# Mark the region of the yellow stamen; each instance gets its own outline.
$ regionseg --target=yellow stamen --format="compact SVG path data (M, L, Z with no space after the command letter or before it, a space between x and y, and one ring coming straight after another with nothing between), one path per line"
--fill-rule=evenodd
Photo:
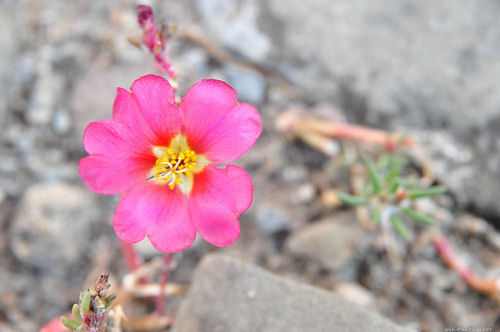
M185 179L192 176L193 167L197 164L194 162L197 158L196 153L189 148L182 152L180 151L176 151L172 148L168 148L166 152L161 153L161 157L156 160L156 166L153 168L154 172L154 178L167 182L169 188L173 190L176 184L185 184Z

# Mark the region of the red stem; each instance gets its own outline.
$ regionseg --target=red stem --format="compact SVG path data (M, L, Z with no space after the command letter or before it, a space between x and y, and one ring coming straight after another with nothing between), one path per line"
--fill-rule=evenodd
M469 286L480 293L494 297L498 296L500 291L500 285L497 281L480 277L469 268L466 266L457 258L448 242L444 236L440 234L438 234L433 237L432 241L436 249L438 254L444 262L462 278Z
M134 271L136 269L142 264L142 260L137 253L133 245L134 244L123 242L125 241L120 241L120 243L122 254L126 264L130 271Z
M291 111L283 113L277 120L276 125L279 130L286 133L290 132L297 137L301 137L306 133L312 133L323 136L342 140L344 139L380 145L386 147L389 151L393 151L397 146L401 145L406 148L412 147L415 143L413 139L399 135L395 133L390 133L382 130L345 123L328 121L305 116L301 116Z
M169 273L172 256L171 254L165 254L160 278L160 289L161 289L160 293L157 298L156 303L157 315L159 316L164 316L166 296L165 293L166 284L168 283L169 279Z

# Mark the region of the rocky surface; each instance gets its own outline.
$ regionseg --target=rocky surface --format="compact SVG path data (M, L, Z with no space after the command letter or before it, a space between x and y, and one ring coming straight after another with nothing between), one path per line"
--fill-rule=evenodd
M255 266L222 256L208 256L200 264L196 271L189 294L181 308L173 332L206 331L226 331L230 330L247 331L400 331L413 331L397 325L371 311L345 301L334 295L325 291L275 276Z
M423 331L436 331L448 327L499 327L498 304L472 290L437 258L433 246L425 241L425 228L407 224L415 243L392 238L400 259L397 263L380 246L380 233L363 231L350 211L340 211L325 203L322 195L347 186L346 174L326 156L300 142L286 140L274 130L274 121L288 106L303 109L308 115L332 120L358 122L407 133L417 138L430 156L438 181L452 192L437 200L423 201L419 208L439 220L438 228L446 235L461 261L483 277L500 278L500 236L498 232L500 186L497 180L500 168L499 113L499 48L498 1L417 1L315 0L309 1L213 0L152 1L157 17L199 31L216 45L265 69L260 71L221 61L204 48L182 39L172 39L172 61L180 73L178 94L182 96L190 85L202 78L220 78L236 87L241 100L255 104L263 117L263 134L253 149L237 162L251 174L255 190L253 206L241 217L242 234L234 246L219 250L200 240L177 257L171 280L190 285L193 270L205 254L218 250L227 255L262 266L273 273L332 292L349 301L371 308L401 325L417 327ZM119 278L127 272L119 252L119 244L110 224L117 198L90 193L81 182L77 172L79 159L85 155L81 142L83 131L89 122L110 117L116 87L128 88L140 74L155 73L151 56L126 41L138 36L135 1L0 1L0 124L0 331L34 331L45 322L69 310L83 287L98 272L108 271ZM270 280L278 289L304 288L265 273L257 269L260 281ZM159 254L145 242L139 250L149 259ZM305 287L309 290L327 302L332 295ZM235 293L231 299L241 301L248 295ZM171 315L176 312L175 301L168 302ZM255 270L238 263L229 263L244 269Z

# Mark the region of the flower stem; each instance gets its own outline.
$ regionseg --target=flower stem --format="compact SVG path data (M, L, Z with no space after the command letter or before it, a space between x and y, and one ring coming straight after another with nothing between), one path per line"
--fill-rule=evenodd
M169 273L172 256L171 254L165 254L161 271L160 281L159 286L160 284L160 292L157 297L156 302L156 307L157 315L161 317L164 315L165 307L165 300L166 296L165 292L166 286L169 280Z
M126 264L130 271L133 271L137 269L142 264L142 260L137 253L133 245L133 244L122 241L120 241L120 245L122 253L124 259Z

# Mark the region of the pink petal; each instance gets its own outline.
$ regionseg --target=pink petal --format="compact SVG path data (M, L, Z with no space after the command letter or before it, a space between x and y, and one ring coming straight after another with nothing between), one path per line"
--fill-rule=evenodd
M137 242L143 239L147 235L155 248L163 252L175 252L183 250L191 246L194 241L196 234L195 229L190 221L187 211L187 197L181 193L178 189L171 190L165 185L159 185L150 181L139 184L130 190L121 200L115 212L113 223L117 236L125 242Z
M202 80L189 89L182 101L181 106L183 117L183 132L187 135L189 145L198 153L205 154L211 162L223 163L232 161L240 157L255 143L261 132L261 123L260 116L255 108L250 105L237 103L237 94L231 87L222 81L214 80Z
M233 161L240 157L252 147L257 140L261 133L261 121L260 116L256 108L248 104L243 103L239 104L224 116L204 137L197 145L202 153L204 153L208 159L215 163L225 163Z
M168 145L173 137L179 133L180 127L180 111L174 103L174 92L167 80L161 77L153 75L147 75L140 78L134 82L131 88L132 94L123 89L119 88L117 94L113 107L113 119L126 125L134 131L141 134L153 145Z
M203 80L192 86L182 100L181 107L183 118L183 131L188 138L188 145L198 153L205 154L211 162L222 163L230 162L238 158L251 148L259 136L262 130L260 116L256 109L252 105L238 103L236 91L224 82L215 80Z
M144 181L147 177L148 173L155 161L155 157L151 156L150 158L122 159L119 162L115 159L111 157L102 155L91 155L80 160L79 167L79 173L86 186L92 191L103 194L115 194L125 192L135 185L138 181Z
M141 107L149 108L151 107L162 111L167 103L174 104L175 93L167 80L160 76L150 74L141 77L135 81L131 87L131 91L136 97L138 102ZM155 102L154 106L151 102Z
M253 197L253 190L251 180L248 174L238 166L230 165L222 169L217 168L213 165L209 165L200 173L194 175L193 189L190 194L189 208L191 220L202 238L216 246L229 246L238 238L240 230L239 223L237 217L250 207Z
M102 121L93 122L87 127L84 134L83 142L85 149L92 155L81 160L79 166L79 172L84 182L90 190L100 193L107 194L112 194L124 192L131 188L136 182L145 180L148 172L155 164L155 157L152 150L152 146L141 137L136 135L126 126L114 120L100 120Z
M193 190L192 188L191 197L199 196L204 200L214 200L217 204L227 206L234 214L239 215L246 211L251 205L253 198L253 187L251 179L247 172L239 166L233 165L228 165L224 168L219 168L214 165L207 165L202 172L194 175Z
M204 204L198 200L190 200L189 205L189 210L192 221L201 237L213 245L220 247L224 247L232 245L240 235L240 226L236 215L224 206Z
M83 143L85 150L90 154L98 154L107 155L114 158L119 166L120 159L136 155L148 155L152 154L152 149L151 145L141 137L137 135L126 126L119 122L110 119L106 119L90 123L84 132Z

